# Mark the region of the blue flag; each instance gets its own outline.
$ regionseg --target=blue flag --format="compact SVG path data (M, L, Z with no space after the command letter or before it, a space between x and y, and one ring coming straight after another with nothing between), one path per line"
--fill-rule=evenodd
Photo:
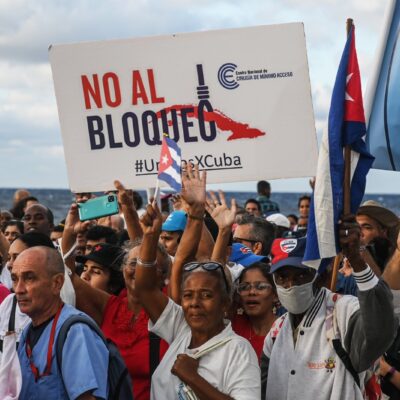
M368 152L363 138L366 133L366 129L361 88L361 82L355 46L355 34L353 26L349 34L340 62L332 95L328 123L328 132L324 134L320 148L315 186L310 209L304 264L321 271L339 251L337 227L338 221L343 212L344 147L349 144L352 150L351 155L351 212L356 213L364 194L367 174L373 162L373 158Z
M377 66L375 75L375 79L372 79L372 88L369 87L368 98L371 109L368 126L367 140L367 144L370 151L375 157L374 168L378 169L400 171L400 97L399 93L400 81L400 46L399 39L400 17L400 1L394 0L392 3L392 8L386 25L385 26L386 32L383 36L381 51L381 55L376 57Z

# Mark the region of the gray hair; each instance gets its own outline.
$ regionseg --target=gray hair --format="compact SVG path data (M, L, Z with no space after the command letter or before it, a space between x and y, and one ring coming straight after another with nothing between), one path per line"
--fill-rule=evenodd
M252 215L245 214L238 222L238 225L251 225L253 239L262 243L262 255L269 255L273 241L275 238L275 232L274 225L267 221L263 218Z
M165 273L169 275L171 268L172 264L171 259L164 246L159 242L157 244L157 251L162 257L162 264L158 265L163 271ZM143 237L139 237L132 241L125 242L122 248L125 252L125 255L123 259L122 264L124 267L127 263L129 258L129 253L132 249L137 247L141 245L143 241Z
M223 272L218 269L213 271L206 270L200 266L199 267L191 271L184 272L183 274L181 286L181 292L183 291L185 282L190 275L194 273L202 272L206 272L211 275L215 277L218 281L220 289L220 292L225 299L231 302L233 297L233 287L232 276L226 266L223 267ZM228 287L226 287L225 281L222 273L224 274ZM212 262L214 261L209 261Z
M65 270L64 263L62 258L59 252L55 249L45 246L34 246L23 251L21 254L25 253L34 252L40 252L44 256L45 268L49 276L53 276L57 274L64 274Z

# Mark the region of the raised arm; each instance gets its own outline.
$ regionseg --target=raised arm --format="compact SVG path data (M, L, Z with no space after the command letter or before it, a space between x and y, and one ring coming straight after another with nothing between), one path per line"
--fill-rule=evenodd
M88 221L82 222L79 220L78 205L75 203L73 203L68 213L64 227L61 244L61 249L63 256L73 253L72 249L76 242L77 234L80 232L86 232L93 223L93 221ZM74 267L73 263L68 263L68 265L72 270Z
M139 217L135 208L132 196L132 191L126 189L120 181L114 180L114 185L118 192L118 201L121 206L121 210L124 216L129 237L132 241L138 238L141 238L143 234L142 229L140 223Z
M65 261L72 272L71 279L76 295L76 308L84 312L93 318L99 326L101 325L105 308L110 297L110 295L103 291L93 288L76 274L75 269L75 263L73 257L69 257L69 259ZM64 235L71 235L76 230L81 229L81 222L79 221L78 208L76 204L72 204L66 218L62 241L64 245Z
M143 233L143 239L140 248L139 258L137 260L136 268L134 273L129 269L125 275L125 280L126 284L131 286L135 290L140 302L148 314L152 322L155 323L161 315L168 303L168 298L161 290L158 284L156 264L157 266L157 246L161 230L162 222L162 217L157 205L154 201L153 205L148 205L146 213L141 218L141 222ZM128 265L124 268L131 268Z
M188 221L176 253L171 273L170 284L170 296L176 303L180 304L181 294L182 271L184 264L195 259L202 233L203 225L203 220L205 208L206 188L206 171L200 175L197 164L193 169L189 163L187 169L182 174L182 196L187 204Z
M200 260L206 259L210 259L214 246L214 239L204 221L202 226L201 236L195 257ZM181 195L177 193L177 195L172 196L173 210L181 210L187 213L189 212L189 206Z
M358 288L358 296L360 309L352 314L348 322L344 339L344 345L349 354L354 369L358 372L364 371L388 349L394 338L397 327L397 322L393 312L393 297L387 284L382 280L378 279L371 269L362 258L359 251L360 245L360 228L356 222L354 216L348 216L344 218L340 228L340 242L344 256L348 259L354 271L354 275Z
M234 199L231 200L231 209L228 208L224 194L220 189L219 194L219 200L215 193L211 191L210 192L211 199L207 199L207 210L218 225L218 234L211 259L220 263L223 265L226 263L227 253L227 248L232 230L232 226L235 221L237 211L236 200Z

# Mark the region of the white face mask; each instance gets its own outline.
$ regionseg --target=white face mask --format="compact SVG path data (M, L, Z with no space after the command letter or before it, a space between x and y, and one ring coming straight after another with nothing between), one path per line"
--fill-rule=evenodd
M305 312L311 305L315 297L313 286L318 274L315 275L312 281L302 285L294 286L287 288L276 284L278 298L284 308L286 308L289 313L294 314L301 314Z

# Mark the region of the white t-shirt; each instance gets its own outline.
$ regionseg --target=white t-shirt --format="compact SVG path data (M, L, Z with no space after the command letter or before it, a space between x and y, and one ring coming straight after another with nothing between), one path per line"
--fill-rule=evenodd
M0 282L10 290L12 288L12 284L11 275L6 265L4 265L0 274Z
M13 299L15 295L13 292L12 294L8 295L0 305L0 340L3 340L8 329L9 320L12 307ZM26 326L30 323L31 319L25 314L21 312L17 302L16 308L15 321L15 329L17 342L19 342L22 332ZM2 354L0 351L0 361Z
M182 389L182 382L170 372L178 354L184 353L191 355L208 347L212 344L229 337L231 340L201 357L199 361L198 373L213 386L223 393L231 396L236 400L259 400L261 395L260 382L260 371L256 354L248 341L234 333L229 322L223 331L196 349L188 349L191 341L191 330L184 317L183 309L169 298L168 304L157 322L153 324L149 320L149 329L169 343L170 347L152 377L151 394L151 400L167 400L186 399Z

